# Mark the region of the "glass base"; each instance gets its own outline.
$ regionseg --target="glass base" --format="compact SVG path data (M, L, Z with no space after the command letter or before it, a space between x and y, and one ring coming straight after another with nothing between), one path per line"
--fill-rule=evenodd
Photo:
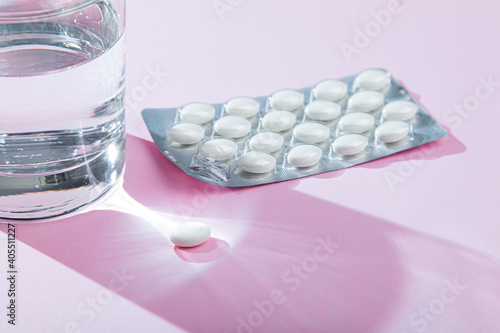
M121 184L124 167L125 149L125 137L112 144L98 156L91 161L74 169L50 175L25 177L21 176L8 176L0 175L0 222L7 222L11 221L26 222L52 218L71 213L81 209L95 202L113 189Z

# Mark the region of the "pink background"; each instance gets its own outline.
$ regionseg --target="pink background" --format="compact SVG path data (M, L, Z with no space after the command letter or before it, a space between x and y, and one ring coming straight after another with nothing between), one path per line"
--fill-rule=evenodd
M372 11L385 10L392 1L266 1L222 0L217 3L233 4L232 9L219 16L212 1L166 1L128 1L128 153L124 188L93 211L50 223L18 226L19 268L18 326L10 327L2 314L1 332L239 332L485 332L499 332L500 288L500 212L497 202L500 189L498 135L500 92L500 25L498 18L500 7L497 1L401 1L402 13L390 16L390 22L380 29L358 53L347 59L340 50L342 43L353 44L357 28L373 25ZM277 184L244 189L219 188L188 177L169 162L153 144L139 113L144 107L173 107L194 101L221 102L238 95L261 96L282 88L301 88L325 79L349 75L370 67L386 67L407 86L436 119L451 131L447 138L410 151L345 170ZM200 247L188 251L173 247L166 237L171 229L191 219L211 225L214 238ZM328 252L320 248L319 238L336 243ZM7 261L5 250L0 250L0 264ZM6 234L0 233L0 246L5 247ZM5 309L7 296L1 296L0 307ZM7 290L7 282L1 278L0 290ZM278 292L280 304L270 302ZM465 104L461 113L452 107ZM486 87L483 80L499 83Z

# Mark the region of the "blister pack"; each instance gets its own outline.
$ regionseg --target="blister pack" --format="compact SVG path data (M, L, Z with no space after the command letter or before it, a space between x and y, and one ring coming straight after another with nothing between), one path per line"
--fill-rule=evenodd
M390 73L382 69L368 69L358 74L340 79L325 80L312 87L300 89L283 89L270 95L256 98L238 97L221 104L191 103L179 108L159 109L146 109L141 113L155 143L165 156L189 175L209 183L230 187L252 186L289 180L346 168L397 153L445 137L447 133Z

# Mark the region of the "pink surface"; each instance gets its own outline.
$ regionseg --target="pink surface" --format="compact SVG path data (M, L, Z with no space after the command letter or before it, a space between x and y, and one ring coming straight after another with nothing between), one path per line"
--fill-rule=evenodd
M141 217L126 215L116 210L133 211L141 208L130 201L122 201L113 205L113 210L89 212L66 220L20 228L19 240L106 287L116 271L126 271L126 275L133 277L131 284L121 295L181 328L189 331L237 331L240 317L257 325L259 331L274 332L330 331L332 327L336 332L359 331L364 332L385 331L387 324L402 331L433 325L447 329L460 324L465 333L480 328L487 331L497 324L495 307L500 303L500 287L497 283L500 267L497 260L444 240L438 239L338 205L304 195L295 190L300 180L247 189L220 189L190 178L165 159L153 144L130 136L128 142L129 156L124 190L141 205L154 209L155 214L163 214L156 230L149 222L159 222L154 216L141 212ZM173 247L163 235L184 220L178 213L191 215L190 219L205 221L214 229L214 239L200 247L188 250ZM464 288L444 295L452 300L441 314L438 301L449 283L456 283ZM435 317L443 317L440 323L435 324L418 313L420 307L427 307L436 301ZM269 306L273 290L279 290L283 304ZM266 304L269 317L252 314L258 309L254 303ZM394 313L409 306L407 317L394 318ZM328 179L342 178L342 173L330 173ZM471 311L471 304L481 307L481 311ZM175 196L162 195L175 191ZM150 165L145 174L143 165Z
M235 7L220 18L212 2L179 1L129 2L128 43L128 153L124 189L97 210L51 223L18 226L20 241L60 263L59 271L71 270L106 288L119 270L131 278L126 289L118 293L131 304L116 316L125 322L138 309L147 310L178 331L217 332L499 332L500 286L500 211L495 202L500 192L498 134L500 91L499 48L500 24L497 18L500 6L496 1L467 2L463 1L403 1L403 10L348 61L340 49L341 42L352 44L357 30L374 20L369 12L387 8L390 1L281 1L219 1ZM385 67L401 79L435 117L451 132L447 138L410 151L345 170L277 184L243 189L227 189L205 184L182 173L160 153L151 141L139 114L143 107L173 107L193 101L221 102L237 95L261 96L278 89L307 87L321 80L355 73L368 67ZM173 247L166 237L172 228L190 219L210 224L214 236L208 243L191 250ZM49 313L40 324L44 331L63 332L68 318ZM43 297L22 295L24 311L43 307ZM144 332L165 332L159 325L144 321ZM46 284L47 290L58 290L59 284L72 285L70 280ZM483 94L477 105L472 104L478 88ZM158 83L154 89L145 89L144 81ZM103 316L112 327L114 318ZM72 295L67 295L66 306L70 306ZM333 244L324 250L329 237ZM453 105L465 105L461 110Z

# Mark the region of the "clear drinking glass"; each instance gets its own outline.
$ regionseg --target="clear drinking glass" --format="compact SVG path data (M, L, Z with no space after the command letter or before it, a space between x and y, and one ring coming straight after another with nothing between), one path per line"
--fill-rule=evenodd
M125 139L124 122L125 42L124 38L125 18L125 0L0 0L0 219L36 219L52 217L74 211L96 200L120 182L124 166Z

